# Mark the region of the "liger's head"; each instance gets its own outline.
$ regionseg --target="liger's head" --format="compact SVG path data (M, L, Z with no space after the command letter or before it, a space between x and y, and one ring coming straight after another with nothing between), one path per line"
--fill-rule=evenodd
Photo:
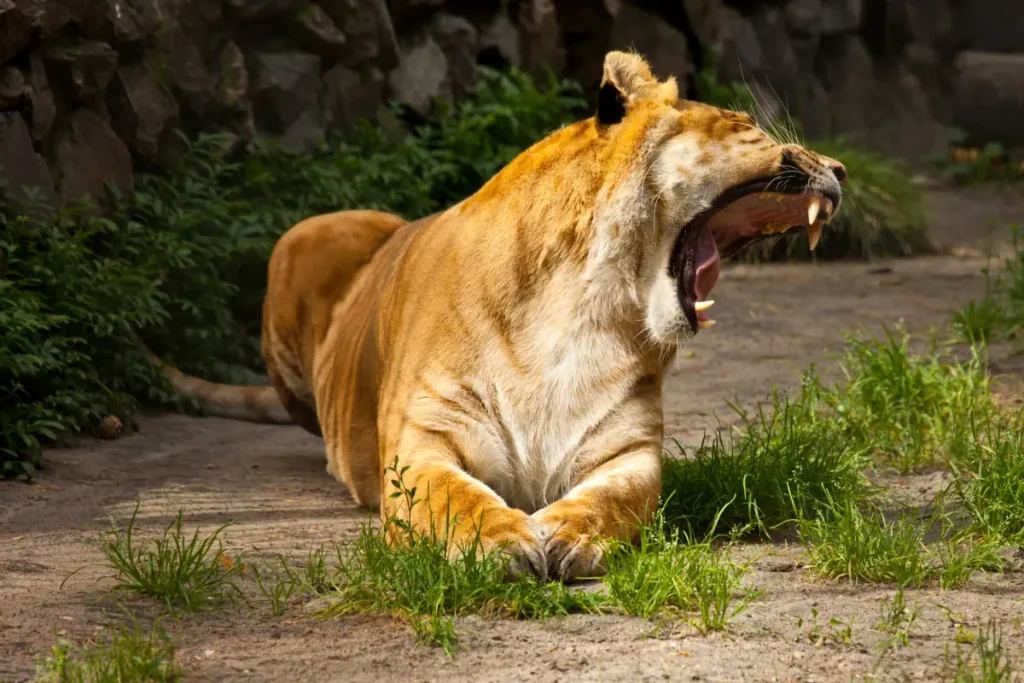
M620 138L617 148L640 150L635 157L642 172L642 195L653 201L654 226L647 247L638 287L650 336L659 342L670 343L691 337L700 329L714 324L709 315L712 291L719 276L721 261L758 240L803 226L813 250L823 229L839 209L846 172L842 164L797 144L783 144L761 129L749 115L679 98L675 80L658 81L642 58L632 54L613 52L606 56L596 123L610 139Z

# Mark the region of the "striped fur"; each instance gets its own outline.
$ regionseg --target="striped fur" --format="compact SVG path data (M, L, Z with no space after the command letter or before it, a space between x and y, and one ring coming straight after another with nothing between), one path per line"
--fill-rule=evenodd
M340 212L299 223L280 240L270 261L262 347L280 403L293 420L325 438L328 472L345 484L358 503L407 519L420 531L443 528L457 544L478 536L485 549L504 547L514 570L567 579L603 572L600 538L630 539L658 505L663 427L661 388L665 366L692 332L684 326L668 270L667 256L681 228L729 186L778 172L783 151L801 156L810 171L826 173L825 161L807 150L775 142L744 115L679 100L675 82L655 80L642 58L624 53L608 54L603 81L621 98L625 115L619 120L589 119L560 129L521 154L470 198L442 213L411 223L380 212ZM212 412L234 416L282 415L256 390L216 387L175 376L178 385L208 402ZM390 478L380 476L395 460L422 501L409 511Z

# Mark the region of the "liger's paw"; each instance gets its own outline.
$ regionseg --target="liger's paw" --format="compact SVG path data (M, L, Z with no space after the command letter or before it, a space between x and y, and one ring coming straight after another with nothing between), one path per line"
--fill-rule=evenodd
M548 581L548 574L543 541L540 536L538 527L532 518L523 511L505 508L488 510L479 532L479 549L482 553L501 552L507 561L507 578L511 580L524 575L533 576L542 582ZM476 537L477 531L475 527L467 538L472 539Z
M546 509L534 513L533 518L540 526L540 535L544 543L548 576L553 579L560 579L564 581L602 576L607 572L604 550L597 537L583 530L580 525Z

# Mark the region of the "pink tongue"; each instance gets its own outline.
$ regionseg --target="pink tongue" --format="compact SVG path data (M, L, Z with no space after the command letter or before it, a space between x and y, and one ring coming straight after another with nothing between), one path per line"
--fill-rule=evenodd
M701 301L706 300L718 279L720 271L720 257L715 241L709 229L703 229L698 237L697 247L694 262L696 266L694 288L695 301Z

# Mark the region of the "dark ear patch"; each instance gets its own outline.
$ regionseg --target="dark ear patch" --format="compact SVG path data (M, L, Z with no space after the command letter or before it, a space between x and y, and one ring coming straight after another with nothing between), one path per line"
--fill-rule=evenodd
M597 118L597 122L601 125L613 125L621 122L624 117L626 112L625 103L625 98L622 92L611 82L605 82L601 87L598 95Z

